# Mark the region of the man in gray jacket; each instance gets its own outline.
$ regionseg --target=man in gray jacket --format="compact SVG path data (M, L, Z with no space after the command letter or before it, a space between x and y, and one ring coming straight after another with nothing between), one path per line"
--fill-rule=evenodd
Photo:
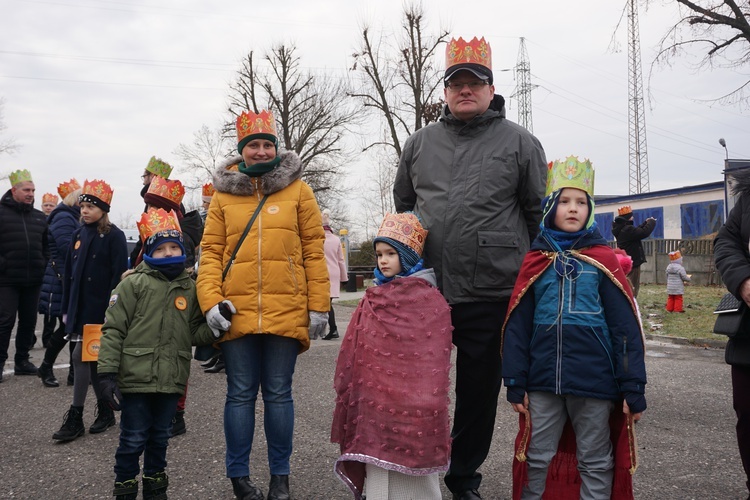
M439 287L452 308L453 342L457 346L456 381L456 407L453 425L451 464L445 480L455 500L478 500L481 475L477 470L487 457L494 428L498 396L501 386L500 333L520 264L538 230L547 172L545 154L539 141L525 129L505 119L504 97L494 94L490 47L484 39L468 41L452 39L446 50L445 95L446 104L439 121L417 131L405 143L395 180L394 197L397 211L414 210L429 231L424 253L426 266L435 268Z

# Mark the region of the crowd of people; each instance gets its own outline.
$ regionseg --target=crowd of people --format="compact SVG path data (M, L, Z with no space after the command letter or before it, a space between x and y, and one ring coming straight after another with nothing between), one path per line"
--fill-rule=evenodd
M396 214L386 214L374 241L376 286L367 290L342 336L333 382L331 440L341 447L334 471L356 499L439 499L441 472L454 500L480 500L481 466L489 454L501 385L507 386L507 400L520 416L514 463L513 499L633 498L634 426L646 409L644 344L637 304L640 265L645 261L641 240L654 231L654 218L635 227L631 207L622 207L612 229L622 250L614 252L602 237L594 217L594 169L591 161L573 156L548 163L539 139L505 117L505 98L495 94L490 45L477 37L448 42L443 80L445 105L438 121L412 134L404 144L393 187ZM192 356L211 373L225 371L227 386L223 420L226 473L236 498L243 500L289 500L295 414L292 384L297 359L315 340L340 338L332 303L347 275L340 244L331 228L330 212L320 210L312 188L301 179L305 164L295 152L281 150L274 116L269 110L246 110L236 118L237 154L219 166L202 192L202 210L187 211L182 203L185 190L168 163L152 156L142 174L145 208L137 223L140 239L129 257L123 232L108 220L114 189L104 180L67 181L41 199L43 211L34 209L35 188L31 173L23 169L10 174L11 188L0 201L0 380L16 322L14 374L39 376L44 387L60 386L52 367L68 341L73 399L53 440L69 443L84 434L83 409L89 385L94 389L97 411L89 433L101 433L114 425L120 410L120 437L114 460L114 497L123 500L142 498L167 499L167 450L169 438L186 432L184 416ZM748 180L738 183L742 197L716 239L716 263L730 291L750 305ZM750 473L750 410L743 396L750 384L748 340L739 336L728 343L741 459ZM269 481L266 489L250 481L258 393L262 398ZM678 253L670 254L668 311L682 312L682 282L689 280ZM38 368L29 361L38 313L43 314L44 360ZM449 415L451 353L456 347L455 412ZM90 342L99 337L98 356Z

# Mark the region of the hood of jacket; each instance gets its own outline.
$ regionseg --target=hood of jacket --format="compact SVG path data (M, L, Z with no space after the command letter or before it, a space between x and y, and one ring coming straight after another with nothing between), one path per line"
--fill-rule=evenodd
M506 117L505 102L503 96L495 94L491 102L487 111L475 117L469 122L464 122L453 115L447 105L444 106L441 115L440 120L449 123L460 125L469 125L473 127L485 122L495 119L503 119Z
M736 195L741 195L746 197L750 196L750 169L745 169L729 174L735 180L731 188L731 194Z
M4 205L16 211L21 212L30 212L33 208L33 204L20 203L15 200L12 195L12 191L10 188L3 196L0 202Z
M247 196L255 194L255 185L253 178L239 171L237 167L243 160L241 156L234 156L222 164L215 172L213 178L214 187L217 191L234 195ZM283 189L302 176L304 166L298 155L292 151L285 151L280 154L281 160L279 165L271 171L259 177L261 185L261 190L264 195L270 195Z
M60 203L54 208L48 217L47 220L48 225L52 225L53 220L58 216L62 214L68 214L72 216L77 220L80 219L80 209L79 205L69 206L63 203Z

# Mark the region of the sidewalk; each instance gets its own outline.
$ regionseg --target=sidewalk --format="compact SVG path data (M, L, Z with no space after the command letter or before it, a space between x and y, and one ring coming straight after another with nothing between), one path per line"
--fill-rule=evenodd
M357 300L361 299L365 293L365 289L361 289L355 292L349 292L342 290L340 292L340 297L333 299L333 303L344 301Z

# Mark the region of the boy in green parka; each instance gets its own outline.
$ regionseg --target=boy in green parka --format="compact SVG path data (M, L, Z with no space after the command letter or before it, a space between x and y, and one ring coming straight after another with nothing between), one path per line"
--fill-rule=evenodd
M102 329L98 366L100 385L104 397L115 410L122 410L120 440L115 456L115 484L113 495L119 500L137 499L140 454L144 455L143 478L143 499L166 499L168 480L166 473L166 453L172 419L175 414L178 400L185 391L192 355L192 345L210 344L220 338L221 332L210 330L198 304L195 285L184 270L185 253L182 234L175 213L153 208L142 216L138 226L144 249L144 261L126 275L112 293Z

